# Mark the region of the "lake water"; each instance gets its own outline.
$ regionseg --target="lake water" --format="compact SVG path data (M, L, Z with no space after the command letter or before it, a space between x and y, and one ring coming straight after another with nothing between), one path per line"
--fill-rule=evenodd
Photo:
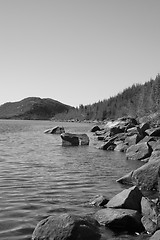
M125 188L116 182L117 179L132 170L140 166L141 162L130 162L125 160L125 154L116 152L99 150L97 146L101 144L90 131L94 124L82 123L62 123L47 121L33 121L11 120L0 120L0 240L30 240L33 231L38 222L49 215L56 215L61 213L88 214L93 213L99 209L89 206L88 203L95 195L102 194L109 198ZM63 147L60 135L44 134L44 131L57 125L64 126L66 132L76 133L86 133L90 138L90 146L67 147ZM135 239L136 237L123 236L123 238L118 238L114 237L113 239Z

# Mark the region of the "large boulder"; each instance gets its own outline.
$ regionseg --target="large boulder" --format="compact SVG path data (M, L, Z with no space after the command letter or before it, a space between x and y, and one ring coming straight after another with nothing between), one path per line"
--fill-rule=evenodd
M64 127L62 127L56 126L56 127L49 129L45 130L44 133L53 134L60 134L65 133Z
M148 191L157 191L158 189L158 175L160 164L160 158L158 157L154 159L152 159L152 160L133 171L132 171L118 179L117 182L128 185L136 185L140 190L145 192Z
M139 143L135 145L130 146L127 150L126 153L126 155L127 159L132 160L140 160L150 157L152 152L152 148L145 142L141 142L143 143Z
M94 216L97 221L102 225L104 225L114 231L121 232L121 231L136 232L140 232L144 230L144 228L141 222L141 214L134 210L126 209L119 209L109 208L105 208L96 212Z
M115 208L130 209L135 210L141 213L141 200L143 195L142 194L140 190L135 186L128 188L122 191L116 195L108 202L106 206L111 208Z
M61 134L62 141L62 145L65 146L72 146L85 145L89 145L89 136L88 138L87 134L79 134L67 133L63 133L65 134Z
M97 221L94 219L90 217L82 217L74 215L64 214L61 215L57 217L53 216L51 216L39 222L34 231L32 235L32 240L90 240L88 239L99 240L100 238L99 225Z
M149 162L145 164L139 168L133 171L132 178L132 182L142 190L147 191L152 191L157 190L158 180L158 172L160 165L160 160L159 158L155 158L155 160L151 162Z

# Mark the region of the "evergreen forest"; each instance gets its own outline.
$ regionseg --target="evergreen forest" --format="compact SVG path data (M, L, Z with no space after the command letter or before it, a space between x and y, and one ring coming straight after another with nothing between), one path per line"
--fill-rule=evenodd
M160 111L160 75L159 73L153 81L153 79L143 84L135 84L123 90L123 92L119 93L115 96L89 105L79 105L79 107L70 109L64 113L57 114L54 119L69 120L73 120L80 121L85 120L92 121L96 120L100 121L112 119L116 119L120 117L128 116L135 117L142 117Z

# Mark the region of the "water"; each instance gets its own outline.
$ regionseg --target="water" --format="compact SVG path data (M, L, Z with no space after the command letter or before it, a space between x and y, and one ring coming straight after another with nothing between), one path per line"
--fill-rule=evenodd
M38 222L49 215L56 215L60 213L89 214L99 210L88 205L89 201L96 195L100 194L105 195L110 198L125 187L120 185L115 180L140 166L141 162L132 162L126 161L124 153L113 152L109 152L97 149L98 142L90 131L92 124L84 123L57 123L49 121L32 121L10 120L0 120L0 240L30 240L33 231ZM90 146L66 147L62 147L60 135L43 134L45 130L57 125L64 126L66 132L79 133L86 133L90 138ZM116 239L128 239L127 235L122 238L113 238Z

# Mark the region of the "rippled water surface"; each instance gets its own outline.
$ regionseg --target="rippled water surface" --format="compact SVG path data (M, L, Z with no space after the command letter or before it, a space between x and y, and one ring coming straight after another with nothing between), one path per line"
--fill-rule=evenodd
M40 121L0 120L0 240L30 240L33 231L38 222L49 215L55 215L66 212L78 214L88 214L92 213L98 209L88 206L88 201L96 195L101 194L105 195L110 198L124 188L115 181L126 173L138 167L138 162L129 162L125 160L125 155L117 152L109 152L97 149L98 142L90 131L92 124L84 123L59 123L48 121ZM68 147L62 147L60 135L43 134L45 130L58 125L64 127L66 132L79 133L86 133L90 138L90 146ZM124 239L129 238L124 236Z

